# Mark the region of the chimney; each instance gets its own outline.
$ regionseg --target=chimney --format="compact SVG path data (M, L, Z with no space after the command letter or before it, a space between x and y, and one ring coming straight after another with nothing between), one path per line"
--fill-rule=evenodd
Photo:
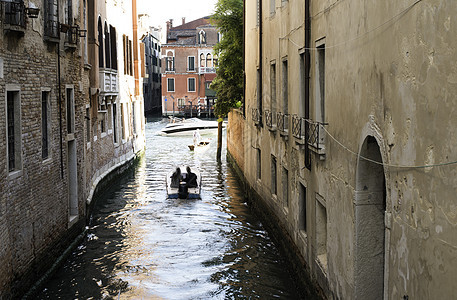
M185 23L185 17L182 17L182 25L186 24Z

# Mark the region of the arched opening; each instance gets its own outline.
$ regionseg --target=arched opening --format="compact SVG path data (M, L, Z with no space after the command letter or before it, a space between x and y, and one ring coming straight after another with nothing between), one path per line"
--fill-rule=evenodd
M210 68L213 67L212 62L212 55L209 53L208 52L206 59L206 66Z
M110 37L109 28L106 22L105 23L104 29L105 43L105 67L107 68L111 68L111 61L110 57L111 53L110 48Z
M103 31L101 19L99 16L98 23L98 33L99 55L99 67L102 68L104 67L104 53L103 46L104 42L103 37Z
M355 299L383 299L384 295L384 275L385 253L385 222L386 200L386 188L384 170L382 163L382 158L379 146L375 138L369 135L363 143L358 161L356 180L355 209Z

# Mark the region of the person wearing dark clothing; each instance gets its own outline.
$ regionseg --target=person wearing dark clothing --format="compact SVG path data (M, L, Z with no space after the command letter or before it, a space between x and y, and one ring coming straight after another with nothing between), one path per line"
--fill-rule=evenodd
M187 170L187 175L185 179L186 183L186 187L188 187L192 188L197 187L197 175L191 171L190 167L188 166L187 165L186 172Z
M182 176L181 175L181 171L179 167L175 169L175 171L171 176L171 180L170 187L174 188L178 188L179 187Z

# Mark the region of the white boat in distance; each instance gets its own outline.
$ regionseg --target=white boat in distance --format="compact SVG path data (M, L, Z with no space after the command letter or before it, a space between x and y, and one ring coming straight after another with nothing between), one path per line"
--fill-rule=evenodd
M204 134L215 133L217 132L218 125L218 121L203 120L196 118L192 118L188 119L171 119L171 122L167 124L165 128L164 128L158 133L165 136L170 135L192 135L195 130L199 129L200 134ZM223 121L223 128L225 127L225 123Z

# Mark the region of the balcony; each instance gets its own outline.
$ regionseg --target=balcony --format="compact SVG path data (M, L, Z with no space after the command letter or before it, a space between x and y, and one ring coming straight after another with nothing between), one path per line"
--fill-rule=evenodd
M262 125L261 124L261 113L259 109L257 108L253 108L251 109L252 119L256 126Z
M117 70L109 69L100 69L99 73L100 77L100 92L106 94L118 94L118 85Z
M175 72L175 68L173 67L166 67L165 70L165 72Z
M320 155L325 155L325 131L323 127L328 124L326 123L319 122L306 119L295 114L292 118L292 133L296 140L296 144L307 145L309 149L315 152Z
M278 112L276 116L277 116L277 127L279 131L282 136L287 137L289 134L289 114L285 114L281 112Z
M77 26L69 26L67 31L65 35L65 46L68 47L75 48L77 44L79 36L79 26L75 25Z
M199 67L199 74L215 73L216 73L216 68L214 67Z
M2 1L1 3L3 15L4 25L4 30L7 31L22 33L22 35L25 31L26 25L25 11L25 6L23 2L10 2Z
M276 122L274 122L274 114L269 110L265 110L265 123L267 127L270 131L276 131Z

